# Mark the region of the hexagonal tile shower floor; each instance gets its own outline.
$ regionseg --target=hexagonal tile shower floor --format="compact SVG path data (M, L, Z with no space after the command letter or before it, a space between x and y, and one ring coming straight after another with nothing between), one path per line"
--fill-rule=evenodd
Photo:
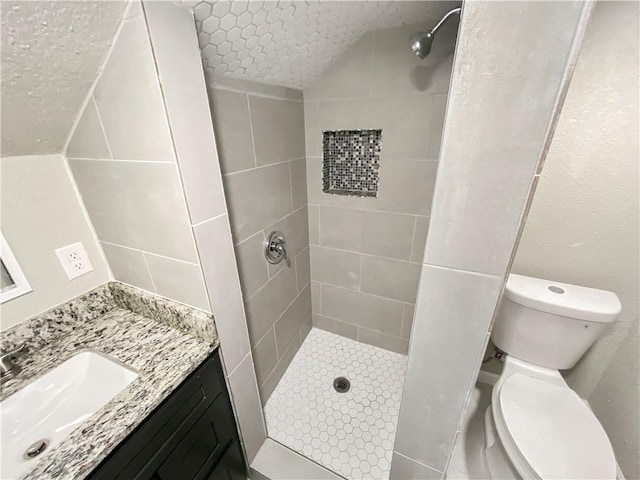
M365 344L321 330L313 328L264 407L268 433L271 438L295 450L338 474L350 479L388 479L389 471L407 361L406 356ZM340 393L333 388L336 377L346 377L351 383L348 392Z

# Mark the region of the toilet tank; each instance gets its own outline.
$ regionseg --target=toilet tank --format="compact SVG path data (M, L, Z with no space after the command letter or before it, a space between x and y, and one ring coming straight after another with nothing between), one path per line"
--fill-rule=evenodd
M491 335L496 346L513 357L548 368L560 370L572 368L608 325L617 319L621 311L621 305L616 293L519 275L511 274L508 279L502 302L499 308Z

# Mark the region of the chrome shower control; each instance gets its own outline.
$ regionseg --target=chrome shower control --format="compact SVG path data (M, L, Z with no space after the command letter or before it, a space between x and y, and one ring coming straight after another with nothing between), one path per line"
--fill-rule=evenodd
M265 256L268 262L272 264L279 264L284 259L289 268L291 265L290 260L287 254L286 245L286 241L283 234L279 231L272 231L268 236L265 247Z

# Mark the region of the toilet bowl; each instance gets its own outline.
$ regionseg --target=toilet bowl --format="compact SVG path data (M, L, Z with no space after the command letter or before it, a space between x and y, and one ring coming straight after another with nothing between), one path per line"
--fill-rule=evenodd
M613 293L511 274L492 334L493 341L506 355L502 373L493 387L491 402L484 415L485 443L483 453L491 478L576 479L615 479L617 470L614 452L606 433L598 420L583 400L566 383L558 370L572 367L609 323L617 318L621 309L619 300Z

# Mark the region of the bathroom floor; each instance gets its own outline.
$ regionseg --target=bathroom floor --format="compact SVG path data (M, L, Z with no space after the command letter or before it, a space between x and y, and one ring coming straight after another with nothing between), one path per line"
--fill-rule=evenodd
M268 433L271 438L300 453L340 475L352 480L388 478L407 361L407 356L365 344L321 330L313 328L264 407ZM334 379L341 376L346 377L352 384L346 393L338 393L333 387Z

